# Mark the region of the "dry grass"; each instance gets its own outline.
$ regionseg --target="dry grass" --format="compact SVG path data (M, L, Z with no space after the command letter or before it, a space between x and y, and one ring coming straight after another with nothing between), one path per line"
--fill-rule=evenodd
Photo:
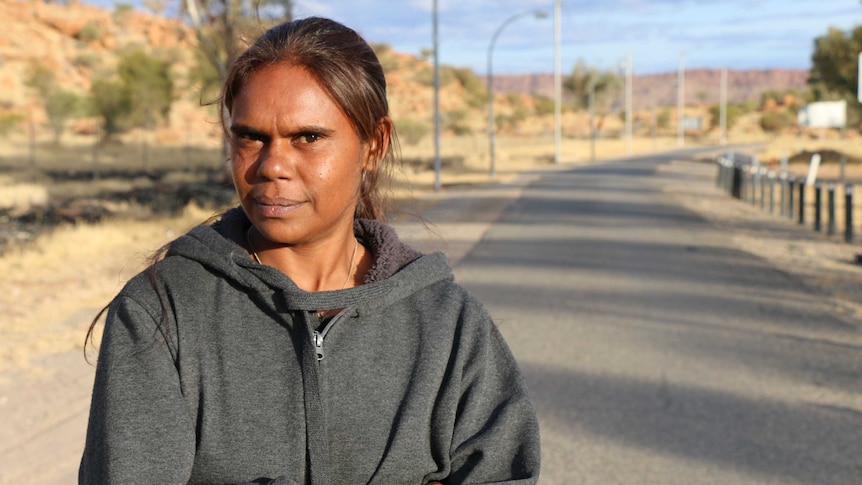
M109 224L63 226L24 247L15 248L0 257L0 274L4 275L0 284L0 319L3 337L0 341L0 371L13 367L25 367L32 356L82 348L85 330L100 308L110 300L130 277L141 270L151 252L207 217L209 213L189 206L180 216L149 221L114 221Z

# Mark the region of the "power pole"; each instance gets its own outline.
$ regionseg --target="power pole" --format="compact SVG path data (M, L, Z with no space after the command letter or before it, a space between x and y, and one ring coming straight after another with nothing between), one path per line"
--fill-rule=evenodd
M626 154L629 155L632 153L632 130L633 102L632 75L632 57L629 53L625 62L626 69L625 74L625 133L626 141L625 139Z
M678 113L677 120L677 143L680 147L684 146L684 115L685 95L684 54L681 54L679 59L678 82L678 90L677 109Z
M559 164L561 161L561 140L562 136L561 119L562 87L562 79L561 72L562 68L561 51L561 0L555 0L554 9L554 47L555 65L554 78L555 120L554 149L554 163Z
M439 53L438 30L438 0L433 0L432 8L433 20L433 52L434 66L433 70L434 92L434 149L435 155L434 164L435 174L434 189L439 191L442 187L441 178L440 138L440 120L439 97Z
M727 141L727 69L723 68L721 71L720 84L720 145L726 145Z

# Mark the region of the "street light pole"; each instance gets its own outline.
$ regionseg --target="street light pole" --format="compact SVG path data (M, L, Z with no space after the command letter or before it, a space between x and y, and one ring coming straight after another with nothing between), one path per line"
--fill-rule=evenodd
M679 60L679 64L677 86L677 145L681 147L684 146L684 117L685 95L685 62L684 54L681 54Z
M590 76L589 81L589 92L588 96L589 118L590 144L591 149L590 154L590 161L596 161L596 142L595 117L595 80L593 76Z
M439 191L442 187L441 177L442 165L440 153L440 132L439 79L439 52L438 29L438 4L437 0L433 0L432 8L433 66L434 98L434 151L435 155L434 162L435 175L434 184L434 189Z
M724 67L721 71L720 82L720 145L726 145L727 141L727 69Z
M495 131L494 104L493 69L493 50L496 42L499 36L505 28L516 20L527 15L532 15L536 18L544 18L548 15L542 10L522 12L514 15L505 20L496 30L492 36L488 49L487 56L487 73L488 113L489 147L490 161L490 178L496 177L495 158Z
M626 59L625 64L625 142L626 154L629 155L632 153L632 123L633 109L632 74L632 56L629 54Z
M554 75L554 163L557 164L561 163L562 146L562 122L561 118L562 110L562 50L561 45L562 31L562 22L561 17L562 13L561 0L555 0L554 5L554 65L555 63Z

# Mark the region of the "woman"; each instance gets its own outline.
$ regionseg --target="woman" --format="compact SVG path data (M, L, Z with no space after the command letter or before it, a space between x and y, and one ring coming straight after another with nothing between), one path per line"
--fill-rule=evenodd
M232 143L231 170L241 207L227 211L216 222L199 226L170 244L160 262L130 281L109 307L97 368L87 439L79 476L80 483L309 483L314 484L535 483L540 466L537 420L513 357L481 305L455 282L442 254L423 255L398 240L393 230L384 223L377 176L393 161L394 128L389 117L382 67L367 43L353 31L328 19L311 18L280 25L263 34L233 65L223 88L226 128Z

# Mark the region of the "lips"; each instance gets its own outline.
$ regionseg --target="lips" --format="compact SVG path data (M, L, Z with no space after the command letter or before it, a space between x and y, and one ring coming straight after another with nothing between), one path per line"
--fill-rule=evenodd
M302 205L301 201L278 197L257 196L252 198L258 211L265 217L275 218L284 216L294 211Z

